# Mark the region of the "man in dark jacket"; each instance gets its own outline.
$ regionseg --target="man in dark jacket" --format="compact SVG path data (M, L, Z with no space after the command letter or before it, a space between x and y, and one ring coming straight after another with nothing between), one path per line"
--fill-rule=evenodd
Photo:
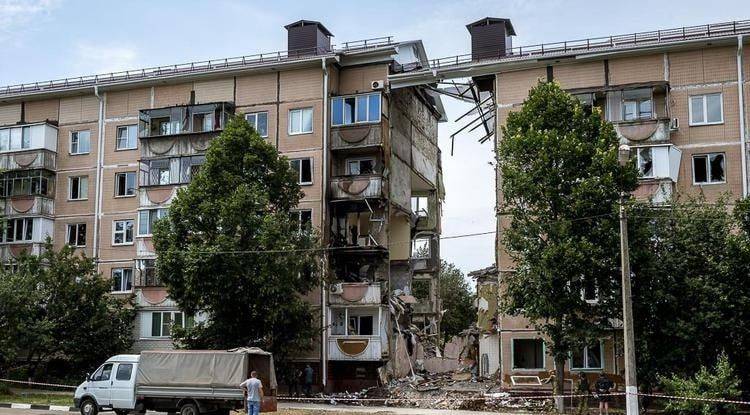
M600 375L595 384L595 389L599 403L599 415L607 414L608 415L609 403L611 399L611 389L613 389L615 385L606 375L603 371Z

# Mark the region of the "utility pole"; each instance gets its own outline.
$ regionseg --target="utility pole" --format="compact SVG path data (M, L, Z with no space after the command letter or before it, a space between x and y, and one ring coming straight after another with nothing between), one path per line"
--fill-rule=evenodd
M626 415L639 415L638 393L636 369L634 335L632 305L628 242L627 223L627 217L625 207L625 203L627 194L623 191L620 196L619 217L620 221L621 251L622 290L625 368L626 402ZM624 144L619 147L619 163L623 166L629 162L630 158L630 147Z

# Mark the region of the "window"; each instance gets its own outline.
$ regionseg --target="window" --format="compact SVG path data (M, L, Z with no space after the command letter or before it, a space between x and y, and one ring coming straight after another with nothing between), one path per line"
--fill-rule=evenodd
M133 242L134 221L131 218L126 220L119 220L113 222L113 245L121 245L132 244Z
M86 223L80 223L78 224L68 224L67 229L66 240L68 245L76 247L82 247L86 246Z
M112 292L128 292L132 291L133 277L133 268L112 268Z
M713 93L710 94L690 96L689 103L690 125L704 125L719 124L723 123L723 104L722 93Z
M414 238L412 244L412 250L411 255L412 259L423 259L430 258L431 255L430 250L430 237Z
M341 125L347 125L359 123L364 123L379 122L381 115L381 97L380 93L373 93L361 95L336 97L332 98L332 125L336 126Z
M168 208L160 208L156 209L139 210L138 236L147 236L152 234L154 224L157 220L167 216L168 212Z
M91 378L92 381L106 381L110 379L113 366L113 363L107 363L100 367Z
M54 173L44 170L19 170L17 171L9 171L0 175L0 196L22 196L37 195L54 196Z
M33 218L19 218L17 219L10 219L5 222L5 229L4 242L8 242L31 241L33 238Z
M159 159L155 160L151 160L147 162L148 166L148 185L168 185L172 183L170 164L171 164L170 159Z
M312 210L297 210L291 212L292 219L298 223L298 229L300 232L305 231L310 231L312 226Z
M637 155L637 167L642 178L653 178L654 176L653 155L653 151L651 147L644 147L642 148L638 148L636 153Z
M199 155L195 156L180 157L180 176L179 183L187 183L191 182L193 178L197 175L203 163L205 163L205 155Z
M120 197L135 196L136 178L136 172L124 172L122 173L115 173L115 196Z
M347 164L346 171L348 175L367 175L375 173L375 160L372 158L364 158L360 159L353 159L347 160Z
M651 91L650 89L636 89L634 90L627 90L623 91L623 100L622 104L623 112L623 120L628 121L642 119L652 119L653 113Z
M693 156L693 176L694 184L702 184L721 183L725 182L725 157L724 153L708 153L710 154L696 155Z
M154 287L161 286L161 283L157 275L156 268L156 259L142 259L138 261L139 266L141 280L140 281L141 285L150 287Z
M138 129L137 125L130 125L128 126L121 126L117 128L116 146L116 150L122 150L133 149L137 148L137 141Z
M306 158L302 159L294 159L290 160L291 167L297 172L298 176L298 183L302 185L308 185L313 183L312 178L312 163L313 163L311 158Z
M172 327L192 327L194 324L194 318L189 316L186 320L183 312L176 312L168 311L166 312L152 312L152 320L151 333L152 337L169 337L171 334Z
M68 200L84 200L88 198L88 176L76 176L69 178L69 187Z
M545 353L543 340L539 339L512 339L512 369L533 370L545 369L544 355Z
M592 279L587 279L582 281L581 294L581 298L588 303L594 304L598 302L599 299L598 294L598 288L596 280Z
M411 207L412 213L416 214L418 218L419 217L428 217L429 212L428 201L428 197L424 196L411 196Z
M120 363L118 366L116 374L116 380L121 381L128 381L131 379L133 366L132 364Z
M77 131L71 132L70 143L70 154L76 155L77 154L88 154L90 151L90 131L87 130L83 131Z
M297 134L312 133L313 129L313 108L303 108L301 109L294 109L289 111L289 134L292 135Z
M30 148L31 144L31 128L29 127L22 127L22 132L21 149L25 149Z
M581 349L572 352L570 365L571 369L587 370L592 369L596 369L600 370L603 369L603 348L601 342L596 342Z
M197 113L193 115L193 132L209 132L214 130L215 123L214 122L214 112L209 112L207 113Z
M349 316L348 319L347 335L353 335L370 336L374 334L374 320L373 316L365 315L360 316Z
M246 114L245 117L248 122L258 133L262 138L268 138L268 112L256 112Z

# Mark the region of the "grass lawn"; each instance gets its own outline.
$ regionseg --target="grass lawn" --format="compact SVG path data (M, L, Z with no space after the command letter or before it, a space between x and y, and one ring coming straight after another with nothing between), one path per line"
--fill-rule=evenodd
M30 403L44 405L52 405L73 406L73 398L72 394L68 395L56 394L34 393L17 392L12 394L0 394L0 403Z

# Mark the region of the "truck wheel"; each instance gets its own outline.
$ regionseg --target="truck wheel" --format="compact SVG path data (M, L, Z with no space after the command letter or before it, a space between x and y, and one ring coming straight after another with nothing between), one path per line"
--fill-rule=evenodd
M114 411L116 415L126 415L130 412L129 411L121 409L115 409Z
M80 409L81 415L98 415L98 408L96 403L93 399L87 398L81 402Z
M180 408L180 415L200 415L199 411L196 405L192 403L185 403L187 404L183 404Z

